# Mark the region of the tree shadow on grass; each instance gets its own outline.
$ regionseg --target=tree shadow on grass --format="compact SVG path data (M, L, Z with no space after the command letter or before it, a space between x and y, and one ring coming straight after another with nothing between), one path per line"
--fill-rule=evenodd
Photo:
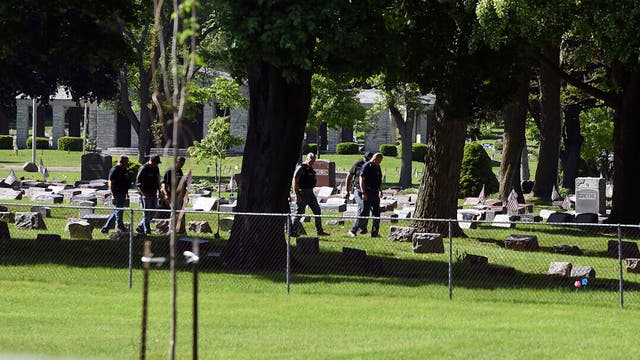
M318 255L298 254L293 246L295 265L292 270L292 278L295 283L351 283L393 285L412 287L433 284L447 286L449 277L449 264L441 255L434 255L439 259L435 259L429 254L425 254L423 259L399 259L392 256L371 256L358 260L346 260L341 252L324 248ZM127 269L129 264L129 240L63 240L55 242L45 242L28 239L13 239L0 242L0 266L29 266L45 264L53 264L81 268L100 268ZM502 266L470 264L460 261L455 261L452 268L452 278L456 286L472 289L566 289L569 279L552 277L544 274L527 273ZM219 253L226 240L212 238L202 255L199 271L204 273L249 274L278 283L285 282L284 268L280 271L230 271L225 269L219 257L206 255ZM167 237L152 237L152 251L155 256L169 256L169 241ZM617 291L618 279L591 279L591 288L609 291ZM133 267L140 270L142 263L143 239L135 239L133 243ZM177 266L179 271L189 271L193 268L184 262L184 258L178 250ZM640 283L625 280L626 289L636 291L640 290ZM168 269L166 262L160 269Z

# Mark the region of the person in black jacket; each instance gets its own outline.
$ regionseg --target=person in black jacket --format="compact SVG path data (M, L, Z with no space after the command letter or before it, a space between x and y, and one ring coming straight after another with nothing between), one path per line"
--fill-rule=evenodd
M101 233L106 233L116 225L119 232L126 232L123 220L123 208L125 207L129 188L131 184L127 171L129 160L126 155L121 155L117 164L111 168L108 177L108 185L111 192L112 200L112 204L116 207L105 224L101 229Z
M348 236L355 237L357 230L361 228L361 223L368 217L370 212L373 216L371 232L371 237L379 237L380 213L380 200L382 193L382 174L380 166L383 156L381 153L376 153L369 162L365 163L361 170L358 188L358 195L362 197L363 201L363 206L362 211L358 213L359 219L355 222L353 228L348 232Z
M294 218L293 223L296 224L299 220L301 215L305 213L306 207L308 204L315 216L315 226L318 235L330 235L322 229L321 209L313 192L313 189L316 184L315 172L313 166L316 158L314 153L308 153L306 157L306 161L299 165L297 167L294 172L294 177L292 181L292 186L296 196L297 214Z
M142 219L136 227L136 231L141 234L149 234L151 231L150 226L150 222L155 212L151 210L158 208L158 192L160 189L160 175L158 167L161 161L159 156L154 156L149 159L149 161L141 166L136 179L136 184L141 197L141 205L144 210Z
M362 211L364 205L364 201L358 190L359 188L359 179L362 167L366 162L370 160L373 155L371 152L368 151L364 153L363 158L356 161L352 166L350 170L346 179L346 183L345 188L346 192L345 197L346 201L350 198L350 194L353 193L354 199L358 207L357 213L360 214ZM368 219L363 219L359 224L360 228L358 229L361 234L367 234L367 229Z

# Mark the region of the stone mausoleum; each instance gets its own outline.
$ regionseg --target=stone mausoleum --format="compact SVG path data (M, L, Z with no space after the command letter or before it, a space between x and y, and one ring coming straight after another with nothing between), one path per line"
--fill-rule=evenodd
M58 138L65 136L82 137L86 112L87 137L94 140L97 148L104 151L113 148L137 148L138 136L125 116L118 113L110 103L77 103L61 88L50 100L48 105L38 107L37 115L36 136L45 137L45 122L52 125L51 138L53 148L57 147ZM180 147L184 148L192 145L194 140L200 140L208 131L208 122L219 110L215 101L201 107L191 121L184 121L180 132L182 137ZM378 116L375 126L366 133L364 141L358 139L367 151L378 151L381 144L396 143L396 128L387 111ZM323 124L320 129L306 134L305 143L318 143L322 152L335 153L337 143L354 141L353 129L329 129ZM16 145L20 148L26 147L29 130L32 124L32 99L18 99L16 101ZM429 118L436 98L432 95L426 95L421 99L427 110L425 114L419 114L415 122L412 141L426 143L429 132ZM231 111L231 134L245 138L248 124L248 111L244 109ZM374 89L360 91L358 98L365 108L369 108L380 101L381 94ZM231 152L239 153L243 152L243 145L231 149ZM245 96L248 96L248 89L244 88Z

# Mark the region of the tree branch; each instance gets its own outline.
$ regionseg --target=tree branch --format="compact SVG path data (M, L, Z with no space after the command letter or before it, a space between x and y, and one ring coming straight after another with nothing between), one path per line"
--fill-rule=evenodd
M571 85L589 95L602 100L609 106L614 107L616 106L619 98L615 93L606 92L583 82L572 76L559 67L543 54L541 53L533 54L535 59L555 73L562 79Z

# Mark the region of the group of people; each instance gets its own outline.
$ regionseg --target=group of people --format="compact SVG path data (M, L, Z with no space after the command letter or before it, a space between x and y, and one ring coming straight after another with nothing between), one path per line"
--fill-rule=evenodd
M382 195L382 175L380 164L383 158L383 154L366 152L363 158L353 163L346 180L346 200L353 196L358 206L357 219L347 235L351 237L367 233L368 217L372 215L371 237L379 237L380 215L380 199ZM159 200L168 205L172 204L173 195L171 190L172 179L174 171L179 193L176 199L176 209L183 208L184 186L180 181L184 175L182 169L186 161L185 157L178 157L174 167L167 169L161 178L158 166L161 162L160 156L152 156L138 171L135 181L140 197L140 204L144 210L142 220L136 225L136 233L141 234L151 233L150 223L159 204ZM296 196L297 211L292 224L298 223L308 205L314 214L316 231L319 236L329 235L322 227L321 209L313 192L316 182L316 173L313 167L316 157L314 153L308 153L304 162L296 167L291 186ZM123 209L126 205L131 182L128 173L129 158L123 154L111 169L108 176L108 184L115 209L101 229L101 233L106 233L115 226L119 232L127 232L123 220ZM184 221L180 221L177 231L184 232Z
M159 165L162 159L158 156L153 156L139 168L135 181L140 197L140 206L144 209L142 219L137 225L136 230L137 234L147 234L151 233L150 222L159 204L159 200L169 206L172 202L172 180L174 171L178 186L184 186L180 181L183 176L182 168L186 161L186 157L178 157L175 166L166 170L163 177L160 176ZM101 233L106 233L115 226L119 232L127 232L123 220L123 209L126 205L131 181L128 174L129 159L125 154L118 158L118 163L111 168L108 177L108 185L111 192L112 202L115 208L105 224L101 229ZM182 209L183 196L177 196L176 201L176 209ZM184 229L184 220L180 225L179 232ZM181 193L186 189L180 189Z
M348 235L353 238L358 234L367 234L368 218L370 214L374 217L372 222L371 237L379 237L380 215L380 199L382 195L382 172L380 166L383 157L382 153L374 153L366 152L363 159L356 161L351 168L346 180L346 190L345 199L349 199L352 194L358 206L357 216L358 217ZM322 228L321 210L313 191L316 184L315 172L313 168L316 158L315 153L307 153L305 161L297 166L295 170L292 185L296 198L297 211L293 221L294 225L298 222L308 205L315 216L315 223L316 231L319 236L328 235ZM296 235L291 230L289 234Z

